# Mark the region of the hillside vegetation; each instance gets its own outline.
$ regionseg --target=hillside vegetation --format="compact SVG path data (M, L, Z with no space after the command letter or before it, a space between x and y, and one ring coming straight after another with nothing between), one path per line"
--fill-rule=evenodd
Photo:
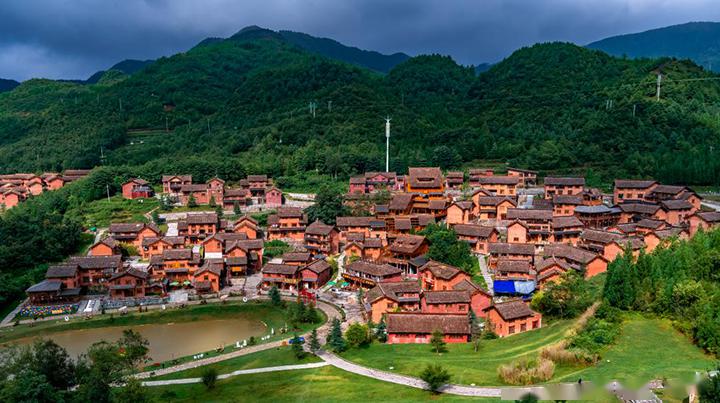
M449 58L437 55L415 56L396 66L385 75L303 50L273 31L250 27L227 39L207 39L189 51L155 61L129 76L110 70L94 86L34 79L26 82L11 92L0 94L0 172L38 171L97 166L101 164L138 166L148 179L157 180L163 172L189 172L201 179L218 173L230 181L248 173L267 173L275 177L289 177L311 173L343 178L358 172L384 167L384 116L392 116L391 169L403 171L410 165L438 165L448 169L478 164L487 159L549 172L573 172L604 180L622 176L652 176L664 181L693 184L717 184L720 180L718 109L720 90L717 81L677 81L715 77L690 62L667 59L626 60L570 44L552 43L523 48L478 76L472 67L462 67ZM654 101L656 72L665 74L661 102ZM314 118L310 103L316 104Z

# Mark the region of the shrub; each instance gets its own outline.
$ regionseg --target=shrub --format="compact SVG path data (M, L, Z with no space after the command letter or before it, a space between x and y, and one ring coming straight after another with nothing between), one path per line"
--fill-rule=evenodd
M213 367L208 367L203 371L202 376L202 381L204 385L205 385L207 389L213 389L216 383L218 375L217 369Z
M420 378L428 384L428 389L434 392L437 392L439 388L450 381L451 377L448 371L444 369L441 365L428 364L428 366L424 369L420 375Z
M354 323L350 325L345 333L345 337L347 341L348 347L355 348L365 346L369 344L371 340L368 326L360 323Z
M587 366L597 362L599 357L580 350L567 350L567 341L562 341L544 348L540 352L540 358L550 360L557 364L566 364Z
M502 365L498 367L498 376L506 383L514 385L527 385L550 380L554 374L555 364L549 359L540 358L538 361L523 359L511 363L507 365Z

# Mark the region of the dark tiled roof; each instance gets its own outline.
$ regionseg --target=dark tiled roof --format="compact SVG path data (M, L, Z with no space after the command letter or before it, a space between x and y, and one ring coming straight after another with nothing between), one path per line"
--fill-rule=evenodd
M485 226L473 224L458 224L452 227L457 235L483 238L487 238L491 236L493 232L496 232L496 229L492 226Z
M520 300L513 300L505 302L497 303L485 309L495 309L500 315L504 320L512 320L526 317L531 316L536 313L530 309L527 304Z
M437 188L442 186L442 174L440 168L436 167L428 167L424 168L412 167L409 170L409 183L414 188Z
M299 267L291 265L284 264L266 263L262 268L262 273L274 274L293 275L298 271Z
M307 252L289 252L282 255L280 259L284 262L309 262L311 259L311 253Z
M692 204L689 201L681 199L675 199L671 200L665 200L660 203L666 210L688 210L693 208Z
M556 257L563 258L572 262L585 265L590 262L599 256L599 255L590 251L565 244L550 244L545 246L543 253L545 257Z
M201 213L187 214L187 223L190 225L198 225L213 224L217 224L219 221L217 214L213 212L214 213Z
M49 266L44 277L49 278L71 278L76 276L78 267L77 265L57 265L53 266Z
M425 240L425 236L415 235L411 235L402 235L398 236L389 248L391 252L396 253L407 254L411 254L415 253L420 249L423 244Z
M660 208L660 206L656 204L644 203L622 203L617 206L624 212L627 213L632 213L647 214L651 215L656 213Z
M337 217L336 222L338 227L369 227L374 219L373 217L359 217L350 216L346 217Z
M448 280L459 274L463 272L459 268L443 263L431 260L424 265L420 268L420 273L426 270L430 270L434 277L443 279Z
M423 298L427 304L442 304L465 303L470 303L470 294L468 291L458 290L444 290L440 291L423 291Z
M530 273L532 269L530 262L523 260L511 260L503 259L498 261L497 266L497 271L503 272L514 273Z
M122 268L122 260L120 255L114 255L112 256L79 256L71 257L67 263L78 266L82 269L118 269Z
M545 185L560 186L585 186L585 179L582 177L545 177L544 182Z
M552 211L548 210L532 209L524 209L512 208L507 210L507 219L510 220L518 219L521 220L540 220L551 221L553 217Z
M588 242L598 243L603 244L608 244L615 240L623 238L623 235L617 233L599 230L593 229L585 229L581 235L581 240Z
M54 292L59 292L61 288L62 284L61 282L48 280L47 279L33 285L26 290L27 293Z
M367 292L366 297L367 302L371 303L382 297L385 297L398 302L400 298L397 294L418 294L418 300L421 289L419 283L413 280L413 281L384 282L380 282L374 287Z
M658 182L651 180L626 180L618 179L613 182L616 189L647 189Z
M413 194L409 193L400 193L393 195L389 205L389 210L398 210L403 211L407 209L410 205L412 201Z
M573 216L560 216L558 217L553 217L552 221L552 225L553 229L569 228L576 227L582 227L585 225L577 217Z
M315 221L307 227L305 233L313 235L318 235L327 236L332 232L335 227L331 225L327 225L320 221Z
M303 270L307 269L313 272L318 274L324 272L328 270L332 270L332 268L329 263L324 260L320 259L311 263L304 267L303 266Z
M482 176L477 178L477 182L481 185L517 185L519 182L519 178L516 176L498 176L495 175L491 176Z
M489 252L492 254L501 254L524 255L528 255L530 256L534 255L535 249L534 244L518 243L489 243Z
M450 315L419 313L389 313L387 316L387 333L402 333L429 334L437 330L441 331L444 334L463 334L468 335L470 332L470 325L466 315Z
M571 205L581 205L583 201L582 197L577 195L553 195L552 203L556 205L562 204Z
M695 214L695 215L702 219L704 221L711 223L720 222L720 212L699 212Z

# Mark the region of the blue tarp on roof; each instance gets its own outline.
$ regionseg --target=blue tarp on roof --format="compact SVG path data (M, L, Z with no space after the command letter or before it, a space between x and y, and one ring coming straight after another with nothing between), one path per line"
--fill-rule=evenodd
M493 288L495 293L504 294L519 294L526 295L530 294L534 291L536 286L534 281L524 281L502 280L495 280L493 283Z
M495 293L512 294L516 293L515 288L514 281L504 280L495 280L493 283L493 288Z

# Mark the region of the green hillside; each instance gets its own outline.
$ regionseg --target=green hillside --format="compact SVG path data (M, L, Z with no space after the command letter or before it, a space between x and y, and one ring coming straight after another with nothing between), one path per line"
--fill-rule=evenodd
M11 90L18 86L20 83L14 80L4 79L0 79L0 92L10 91Z
M621 56L625 55L632 58L645 57L655 58L665 57L687 58L704 67L716 71L720 71L720 23L714 22L691 22L683 24L660 28L637 33L615 36L591 43L586 46L595 49L602 50L612 55Z
M665 59L624 60L570 44L552 43L523 48L477 77L473 68L460 66L448 57L433 55L410 58L385 74L330 59L289 42L278 32L248 28L230 38L206 40L186 52L162 58L131 75L107 74L97 84L87 85L31 79L9 93L0 94L0 170L5 172L54 170L101 165L133 165L149 179L158 179L163 172L190 172L202 178L218 174L232 180L250 172L264 172L279 178L309 172L345 177L355 173L384 167L384 116L392 115L391 168L402 172L407 166L431 164L451 169L491 160L556 172L573 170L606 180L616 176L652 176L671 182L714 184L720 181L720 164L715 147L720 133L717 122L720 88L716 81L676 81L682 79L715 77L692 63ZM661 102L654 101L656 72L665 75ZM316 104L314 118L309 105Z

